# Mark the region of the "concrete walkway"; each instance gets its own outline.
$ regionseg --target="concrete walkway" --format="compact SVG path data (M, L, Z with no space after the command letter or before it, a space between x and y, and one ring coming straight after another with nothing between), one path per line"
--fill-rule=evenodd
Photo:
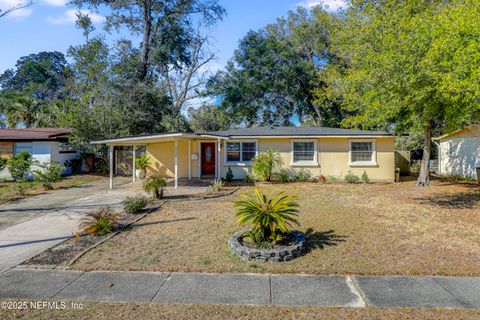
M129 188L121 188L122 184L128 186L129 179L117 179L119 188L112 191L107 191L108 186L106 181L98 181L81 186L53 192L39 196L32 197L4 205L0 209L0 217L8 226L0 230L0 272L7 270L64 240L79 230L79 222L84 217L84 213L105 205L109 205L120 211L122 201L126 196L135 193Z
M262 305L286 306L373 307L428 307L451 308L480 308L480 277L465 278L459 277L448 277L364 276L265 275L255 274L164 273L144 272L92 272L49 270L37 270L15 268L0 274L0 297L6 299L32 299L49 300L139 302Z

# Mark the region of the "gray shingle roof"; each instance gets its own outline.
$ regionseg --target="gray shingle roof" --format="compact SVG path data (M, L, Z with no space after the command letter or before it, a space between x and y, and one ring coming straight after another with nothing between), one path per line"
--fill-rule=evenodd
M379 131L373 131L357 130L337 128L319 127L251 127L247 128L240 128L223 131L211 132L202 133L205 134L231 137L246 136L306 136L304 137L313 136L387 136L385 135L392 136L391 133Z

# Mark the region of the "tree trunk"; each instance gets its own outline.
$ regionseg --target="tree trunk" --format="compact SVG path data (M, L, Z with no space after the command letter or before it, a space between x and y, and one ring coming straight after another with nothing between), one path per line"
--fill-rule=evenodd
M143 37L142 41L141 62L141 68L139 78L141 81L145 80L148 72L149 62L150 41L151 37L152 23L152 15L151 0L144 0L143 5L144 12L143 21Z
M424 146L423 153L420 170L418 178L415 186L428 186L430 181L429 165L431 153L431 148L432 144L431 137L431 123L424 127Z

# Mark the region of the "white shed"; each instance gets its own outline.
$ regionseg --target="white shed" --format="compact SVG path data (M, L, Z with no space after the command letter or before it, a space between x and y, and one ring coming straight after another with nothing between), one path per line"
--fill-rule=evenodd
M476 172L476 167L480 167L480 125L471 125L463 129L458 130L434 139L439 144L439 170L441 175L452 175L473 178L478 178Z

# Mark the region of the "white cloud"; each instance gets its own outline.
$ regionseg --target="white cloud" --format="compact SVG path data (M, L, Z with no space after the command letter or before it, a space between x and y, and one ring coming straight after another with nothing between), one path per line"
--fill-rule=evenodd
M297 5L303 7L310 9L318 5L319 5L323 4L329 12L330 11L336 11L341 8L344 8L346 5L344 1L342 0L303 0Z
M94 13L89 10L82 10L68 9L70 10L66 10L62 16L54 18L55 17L49 17L48 16L47 21L53 24L70 24L74 23L77 19L77 12L80 12L84 14L88 15L93 23L100 23L104 21L105 17L101 15Z
M0 10L3 12L12 8L14 8L21 5L26 3L26 1L20 0L0 0ZM9 13L4 17L8 18L20 18L29 16L33 11L30 7L26 7L21 9L15 10Z
M69 1L65 0L42 0L42 3L46 4L46 5L58 7L66 5L66 3Z

